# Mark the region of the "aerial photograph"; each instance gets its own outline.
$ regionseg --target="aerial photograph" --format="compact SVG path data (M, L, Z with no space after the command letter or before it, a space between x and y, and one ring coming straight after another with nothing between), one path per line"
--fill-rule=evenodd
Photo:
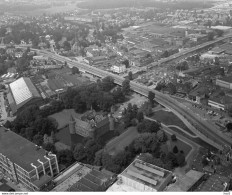
M130 192L162 192L167 193L190 192L216 192L228 195L232 189L232 0L0 0L0 194L14 194L70 192Z

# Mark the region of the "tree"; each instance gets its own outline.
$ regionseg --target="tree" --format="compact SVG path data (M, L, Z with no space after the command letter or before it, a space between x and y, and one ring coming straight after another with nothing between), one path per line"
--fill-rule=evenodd
M73 155L72 151L68 150L62 150L57 152L57 157L59 164L62 164L66 166L67 167L73 163L74 161Z
M214 32L209 32L208 35L208 41L210 41L214 40Z
M11 122L7 120L4 125L5 128L10 129L12 128L12 126Z
M73 152L73 156L76 161L78 161L83 162L86 158L86 154L83 144L80 144L80 143L76 145Z
M48 144L43 144L43 148L47 151L51 151L52 153L56 153L57 152L54 144L50 143L46 143Z
M121 103L125 101L125 97L124 93L123 93L121 88L119 87L118 87L114 90L113 90L112 94L114 101L114 103Z
M127 67L125 68L129 68L129 60L125 59L127 60L125 60L121 63L123 64Z
M147 101L148 102L144 102L144 105L143 103L139 110L141 112L142 112L147 116L149 116L153 113L151 104Z
M113 89L114 85L115 87L114 80L111 76L106 76L108 77L103 78L101 83L101 87L103 91L108 92Z
M177 141L177 138L175 134L173 134L172 136L171 134L171 139L173 142Z
M157 137L159 141L160 142L166 142L167 140L167 136L164 131L160 129L160 131L159 129L157 133Z
M177 156L177 162L179 165L181 167L185 165L185 157L184 153L181 153L184 151L180 152Z
M144 153L149 152L155 154L158 150L159 152L159 145L156 134L154 133L145 133L141 134L135 139L133 143L134 149L136 153Z
M177 154L179 151L177 146L174 146L173 151L174 154Z
M232 130L232 123L227 123L226 126L227 130L230 131Z
M73 99L73 106L74 110L78 113L83 113L86 109L86 103L82 101L81 97L78 93Z
M122 82L122 91L124 95L128 95L130 91L130 80L126 79Z
M39 134L36 134L33 138L33 143L34 143L39 146L42 146L43 144L43 136Z
M203 166L207 166L209 163L207 159L205 158L207 157L203 157L202 160L202 164Z
M149 101L152 107L154 106L154 102L156 101L154 101L155 97L155 93L151 91L149 91L148 96Z
M167 88L169 92L171 95L175 94L177 90L176 91L176 87L173 83L169 82L171 83L168 83Z
M133 75L131 71L128 73L128 78L129 80L133 80Z
M72 74L79 74L80 72L78 68L76 67L72 67Z
M215 57L214 62L215 65L220 65L220 62L218 57Z
M137 115L137 119L139 122L139 123L143 121L144 120L144 116L143 112L138 112Z

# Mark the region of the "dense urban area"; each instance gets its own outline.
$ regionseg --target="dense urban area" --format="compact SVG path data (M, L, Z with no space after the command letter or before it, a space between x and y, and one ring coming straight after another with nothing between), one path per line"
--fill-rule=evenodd
M155 192L185 192L189 191L200 192L217 192L231 190L232 186L232 2L228 0L207 0L203 1L177 0L154 1L144 0L69 0L65 1L57 0L0 0L0 192L31 192L35 191L52 192Z

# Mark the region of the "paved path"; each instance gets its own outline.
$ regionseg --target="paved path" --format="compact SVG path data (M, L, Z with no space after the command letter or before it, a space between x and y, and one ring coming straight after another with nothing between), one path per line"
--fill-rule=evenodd
M198 138L198 136L197 135L193 135L189 133L185 130L177 126L173 125L169 125L166 127L170 128L173 127L178 129L189 136L193 138Z
M193 160L193 159L196 155L197 154L199 149L201 146L185 137L179 134L165 125L163 124L162 123L163 130L167 133L173 135L171 134L175 134L178 139L184 142L190 146L191 146L192 149L191 150L187 155L185 158L187 163L186 164L184 167L178 168L185 172L186 171L191 167ZM156 121L157 120L150 118L146 118L152 121Z

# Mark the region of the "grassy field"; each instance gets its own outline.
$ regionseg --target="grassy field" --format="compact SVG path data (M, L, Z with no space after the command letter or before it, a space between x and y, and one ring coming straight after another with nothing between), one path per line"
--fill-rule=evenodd
M130 144L139 134L136 127L130 127L127 131L122 134L109 142L106 144L105 149L110 153L108 154L114 155L118 153L120 151L124 150L124 148Z
M178 118L174 113L162 110L158 110L160 111L156 111L151 118L152 118L166 125L173 125L177 126L181 128L187 132L193 135L196 135L181 121L182 120Z

